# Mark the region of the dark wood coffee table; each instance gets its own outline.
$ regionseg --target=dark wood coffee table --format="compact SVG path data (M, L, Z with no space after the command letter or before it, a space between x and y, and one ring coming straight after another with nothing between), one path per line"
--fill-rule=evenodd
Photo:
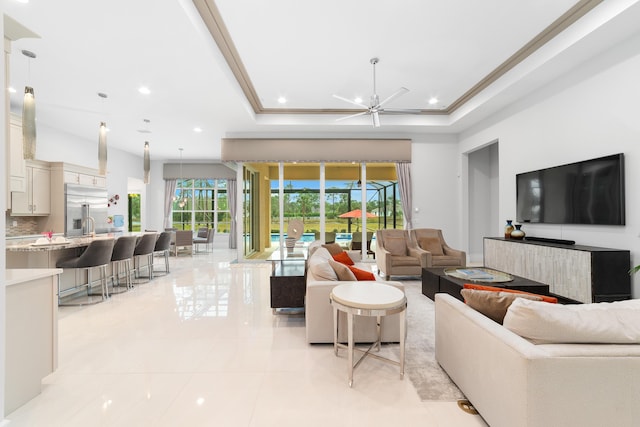
M306 290L305 263L304 257L299 259L290 259L277 261L273 261L272 273L270 279L270 285L271 307L274 313L279 309L288 308L304 308L304 301Z
M447 293L460 300L463 300L460 291L465 283L470 283L483 285L524 291L538 294L549 295L549 286L545 284L517 276L511 275L514 279L511 281L498 283L475 281L467 279L461 279L451 276L445 274L445 268L422 268L422 293L434 301L435 294L439 292Z

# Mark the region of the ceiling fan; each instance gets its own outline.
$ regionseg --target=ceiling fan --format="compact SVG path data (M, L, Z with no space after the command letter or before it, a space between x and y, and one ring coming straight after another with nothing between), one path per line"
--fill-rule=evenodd
M394 93L381 102L380 102L378 94L376 92L376 74L375 69L379 59L374 57L370 59L370 62L373 66L373 93L370 98L370 105L368 106L359 102L334 94L333 97L361 107L365 109L365 111L360 112L337 119L336 121L340 121L360 116L367 115L371 116L374 127L380 127L380 114L421 114L421 109L395 109L383 108L383 106L398 97L408 92L408 88L402 87Z

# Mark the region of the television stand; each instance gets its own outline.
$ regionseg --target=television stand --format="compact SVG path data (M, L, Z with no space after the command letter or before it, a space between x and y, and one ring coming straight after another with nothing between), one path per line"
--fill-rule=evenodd
M576 245L564 245L548 242L535 242L494 237L484 237L484 266L548 285L551 294L563 296L584 303L624 300L631 298L631 282L629 272L631 264L629 250L625 250Z

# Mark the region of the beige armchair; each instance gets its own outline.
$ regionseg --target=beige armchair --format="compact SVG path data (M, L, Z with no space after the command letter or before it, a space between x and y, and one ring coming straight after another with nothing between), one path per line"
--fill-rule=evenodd
M385 229L376 231L376 262L379 272L384 275L385 280L389 280L392 275L396 276L400 275L407 276L420 276L422 273L422 268L426 266L428 252L419 250L412 243L408 231L395 229Z
M191 256L193 253L193 235L192 231L186 230L178 230L174 233L176 234L175 238L175 242L173 245L174 256L178 256L178 248L187 248Z
M462 267L466 266L466 252L454 249L448 246L444 239L440 229L435 229L423 228L410 230L410 237L412 242L412 246L416 247L421 253L426 253L426 267Z
M362 250L362 232L354 232L352 235L352 240L350 245L350 249L360 251ZM373 235L373 232L367 232L366 235L367 240L366 249L368 254L372 254L375 253L371 251L371 243Z
M325 231L325 239L324 243L334 243L336 238L336 232ZM320 232L317 231L313 234L315 234L315 240L320 240Z

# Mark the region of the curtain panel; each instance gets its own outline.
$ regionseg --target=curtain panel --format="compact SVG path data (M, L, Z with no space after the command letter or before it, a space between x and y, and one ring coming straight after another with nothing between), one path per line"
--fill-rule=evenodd
M410 169L411 171L411 164L406 162L396 163L396 171L401 202L404 215L405 225L405 229L412 229L412 185Z
M165 182L164 208L164 228L172 228L172 211L173 197L174 197L177 184L177 179L166 179Z
M227 179L227 194L229 203L230 217L230 223L229 246L230 249L237 249L237 238L236 234L237 224L237 208L236 204L237 196L236 192L237 190L237 181L234 179Z

